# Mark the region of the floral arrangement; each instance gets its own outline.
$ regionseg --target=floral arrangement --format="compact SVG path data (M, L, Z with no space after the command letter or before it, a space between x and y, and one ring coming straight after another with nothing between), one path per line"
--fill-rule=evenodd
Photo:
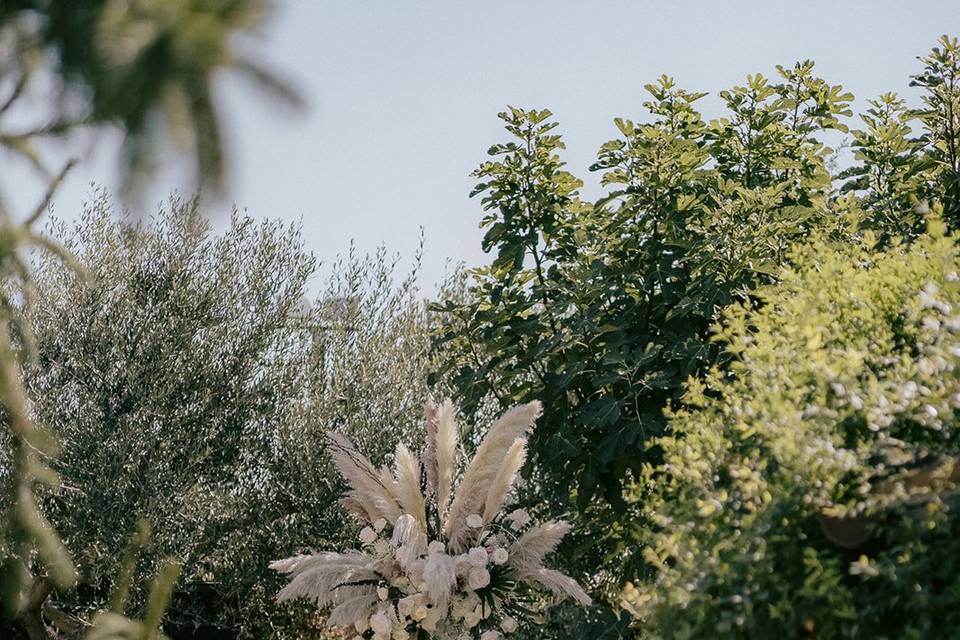
M358 534L362 550L301 555L272 563L270 568L290 575L292 579L277 596L280 601L306 597L329 612L325 624L367 640L495 640L516 630L524 618L536 612L537 588L590 605L590 598L572 578L544 566L543 561L569 530L569 524L558 520L535 525L524 509L503 512L509 493L526 456L527 437L542 409L538 402L511 408L489 429L471 462L462 465L454 405L448 400L439 407L429 402L425 413L426 445L419 459L402 443L396 447L395 469L377 468L341 434L329 433L329 448L338 470L351 487L341 502L366 524Z

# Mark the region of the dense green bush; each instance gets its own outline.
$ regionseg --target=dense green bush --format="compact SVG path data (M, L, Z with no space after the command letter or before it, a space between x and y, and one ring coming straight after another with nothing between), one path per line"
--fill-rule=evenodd
M726 305L757 302L750 292L775 281L779 269L790 264L793 247L815 235L849 242L871 229L881 247L899 237L916 238L931 203L940 202L949 228L957 227L954 198L960 143L960 51L955 40L944 37L912 81L921 91L923 109L910 109L893 93L879 98L863 116L863 129L850 131L851 94L815 76L812 61L778 68L775 80L752 74L744 84L719 93L725 107L721 117L706 122L696 104L705 94L685 91L665 76L647 87L649 118L644 122L616 119L619 137L601 146L593 170L599 171L607 194L592 203L580 198L580 181L564 169L562 140L548 111L512 109L500 115L512 139L489 148L490 159L475 171L485 214L483 248L494 255L490 265L474 269L463 299L441 305L448 321L438 341L447 351L443 371L450 373L468 410L492 399L503 406L532 399L542 399L546 409L532 440L533 484L548 501L568 504L579 522L564 558L594 576L594 584L610 584L637 559L635 534L643 515L622 501L623 488L639 478L644 463L657 463L662 450L652 442L670 429L662 410L683 396L684 383L730 357L711 340L711 328ZM852 160L826 146L848 134L852 134Z
M627 605L642 621L644 636L665 638L824 637L915 638L946 637L960 628L960 495L954 483L960 479L960 260L954 236L944 235L942 222L933 220L930 232L911 245L898 244L877 252L870 233L857 246L817 242L795 254L796 267L782 271L779 284L756 293L762 306L736 305L726 311L718 336L734 359L726 369L713 368L702 382L691 379L682 407L670 413L671 436L658 440L665 462L647 468L646 520L651 523L645 557L654 570L649 580L625 590Z
M395 266L382 251L369 258L351 254L330 266L331 274L311 305L305 297L309 278L315 274L315 260L304 251L298 230L235 214L223 234L214 234L194 201L172 200L148 222L119 218L103 193L86 210L74 229L58 223L52 231L85 270L83 276L48 258L37 265L38 301L27 316L34 329L39 358L25 373L34 413L63 443L63 453L53 464L62 479L58 489L43 493L42 510L55 522L78 566L81 581L76 593L59 595L59 603L81 618L104 606L129 536L139 517L152 522L153 536L138 575L150 574L163 556L183 561L183 573L166 619L168 632L210 637L219 630L229 637L301 637L310 628L292 622L271 602L279 583L267 568L268 561L319 545L339 546L352 539L355 528L337 503L341 488L323 451L325 429L339 428L381 458L400 435L419 427L430 361L426 308L415 292L415 271L396 282Z
M664 430L663 406L678 395L684 380L713 362L717 354L707 340L716 309L742 297L744 291L769 280L793 240L836 220L827 205L831 180L824 160L830 152L818 136L838 127L851 96L813 76L811 62L780 70L782 81L775 85L758 75L723 95L730 118L706 124L694 105L703 95L679 90L668 77L649 87L652 123L616 122L622 137L603 145L594 169L602 172L609 194L593 204L579 198L580 181L565 171L559 154L564 146L547 111L512 110L500 115L515 140L490 148L494 159L478 168L476 194L483 194L485 247L497 255L491 266L476 269L464 302L443 306L451 320L440 341L451 357L445 362L468 409L491 396L504 406L538 397L546 409L532 440L533 468L543 473L535 479L549 500L578 509L581 552L567 555L606 582L617 570L596 572L599 563L610 569L622 561L630 533L611 524L624 518L621 490L651 453L646 444ZM598 535L608 540L603 546L594 543Z

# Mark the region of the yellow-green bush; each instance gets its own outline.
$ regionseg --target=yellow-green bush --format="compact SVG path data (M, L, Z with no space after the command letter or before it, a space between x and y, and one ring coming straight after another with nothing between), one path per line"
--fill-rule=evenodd
M668 412L673 435L660 440L665 463L647 469L642 493L650 527L645 554L651 573L625 589L624 604L638 616L648 637L808 637L929 638L960 628L960 494L953 484L960 472L958 417L960 399L960 260L954 239L934 220L928 232L911 245L894 245L877 252L868 233L860 246L815 242L795 255L794 267L783 272L781 282L758 293L756 304L730 308L716 336L734 357L728 368L712 370L703 382L691 381L682 407Z

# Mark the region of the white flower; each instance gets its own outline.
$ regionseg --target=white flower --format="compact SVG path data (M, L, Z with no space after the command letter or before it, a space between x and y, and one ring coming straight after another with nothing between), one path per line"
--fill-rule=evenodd
M468 615L480 602L479 596L472 592L466 592L465 595L458 595L454 598L451 612L454 618L462 619Z
M483 518L478 514L471 514L466 518L466 522L467 526L475 529L483 526Z
M473 566L471 562L468 554L461 554L455 557L455 563L456 571L458 576L465 576ZM958 406L960 406L960 401L958 401Z
M525 438L540 411L539 403L530 403L509 412L491 428L479 450L482 455L462 466L458 461L458 433L451 404L427 409L427 446L421 463L434 472L423 487L416 458L403 446L397 448L398 463L394 478L387 469L378 470L370 482L371 465L343 435L330 433L330 451L345 478L356 478L356 486L350 485L360 506L397 502L403 513L395 524L376 516L358 532L357 552L315 554L308 563L295 558L271 563L271 568L290 574L293 588L281 592L281 601L303 596L319 603L346 605L335 618L355 628L356 640L411 640L424 634L448 640L500 640L520 627L517 620L504 615L517 595L492 583L491 571L498 573L525 557L523 545L511 547L531 525L531 517L524 509L497 515L496 527L489 526L491 508L498 510L513 474L498 473L496 492L488 486L490 479L484 474L464 476L465 469L502 467L503 458L523 449ZM554 531L547 531L545 542L535 540L531 550L531 570L540 568L539 557L554 547L569 525L553 522ZM446 511L453 530L445 532L446 540L430 540L428 528L417 523L427 514ZM353 594L337 591L338 586L352 583L357 572L372 572L373 591L354 599ZM560 575L555 586L583 604L590 601L572 579ZM915 392L930 397L923 400L942 411L931 393L916 387ZM498 594L480 598L496 585ZM303 574L316 568L318 578ZM486 494L486 503L476 504ZM537 530L522 539L537 536Z
M406 597L399 599L397 603L397 609L398 613L401 618L409 617L413 612L415 605L415 596L406 596Z
M471 589L476 590L487 586L490 582L490 573L485 568L479 567L475 567L470 570L468 577L468 584Z
M511 521L514 529L520 529L527 525L532 520L526 510L522 509L517 509L507 515Z
M488 555L486 549L482 547L475 547L470 550L468 556L470 564L475 567L483 567L487 564Z
M407 577L412 585L417 586L421 585L423 582L423 574L425 565L425 561L422 559L417 559L410 563L406 568Z
M423 629L429 632L435 631L442 618L446 615L444 610L434 606L433 608L429 609L427 617L420 623Z
M468 628L472 628L476 626L480 621L482 616L479 604L475 609L467 613L467 614L464 618L464 625Z
M376 635L389 636L392 628L391 622L384 612L380 611L370 617L369 622L370 627Z

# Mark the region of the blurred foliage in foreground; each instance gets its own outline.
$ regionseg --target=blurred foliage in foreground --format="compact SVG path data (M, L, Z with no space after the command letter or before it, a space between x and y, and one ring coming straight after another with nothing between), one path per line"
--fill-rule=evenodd
M191 155L198 184L218 191L224 186L227 164L223 147L219 101L213 83L222 72L231 72L250 81L264 93L292 106L301 104L296 91L249 53L269 15L270 3L263 0L79 0L64 1L32 0L4 0L0 5L0 120L0 148L30 163L43 174L48 171L37 142L50 138L61 138L83 128L119 127L123 134L121 166L127 187L136 187L156 169L157 159L172 149Z
M3 519L0 534L0 620L17 617L33 637L46 637L39 611L54 586L67 587L76 581L76 572L63 544L36 504L34 493L43 486L58 492L76 489L60 483L52 463L59 449L55 436L33 420L33 409L21 383L21 367L30 365L35 354L30 324L23 319L31 310L36 286L25 261L25 252L38 248L70 264L70 255L33 229L70 164L58 175L51 173L40 146L45 139L66 137L82 129L120 128L124 135L122 166L127 187L133 187L153 169L152 161L171 146L194 156L198 183L220 190L225 174L217 104L212 88L213 79L223 70L236 70L288 103L299 103L295 92L255 61L239 53L250 44L236 41L256 35L267 13L268 4L260 0L183 0L85 0L74 2L11 0L0 3L0 151L27 162L51 183L50 193L22 224L6 206L0 184L0 276L3 280L0 306L0 400L4 414L0 474ZM144 637L152 636L162 610L143 629Z
M923 638L952 636L960 627L960 428L960 258L954 236L944 235L942 222L934 218L929 232L910 245L898 244L877 252L868 233L861 244L841 245L818 241L797 250L794 268L783 271L778 285L757 292L760 309L737 304L726 311L718 336L734 359L726 369L712 368L703 382L691 381L682 407L669 414L673 435L658 441L665 462L647 468L646 521L652 523L645 558L654 567L649 580L626 589L626 604L642 621L647 636L667 638L816 637Z
M34 421L30 409L30 402L22 380L21 368L35 356L34 334L23 313L35 303L35 284L24 254L31 249L38 249L66 270L74 269L72 258L60 247L33 230L58 183L57 179L40 205L23 223L17 223L0 209L0 276L3 284L0 297L0 401L5 429L0 432L0 606L0 621L15 617L38 598L35 594L55 586L68 587L75 583L76 573L67 551L37 504L36 492L42 487L57 487L60 480L48 461L58 453L57 441L49 431ZM30 576L31 564L41 564L46 575L40 580Z

